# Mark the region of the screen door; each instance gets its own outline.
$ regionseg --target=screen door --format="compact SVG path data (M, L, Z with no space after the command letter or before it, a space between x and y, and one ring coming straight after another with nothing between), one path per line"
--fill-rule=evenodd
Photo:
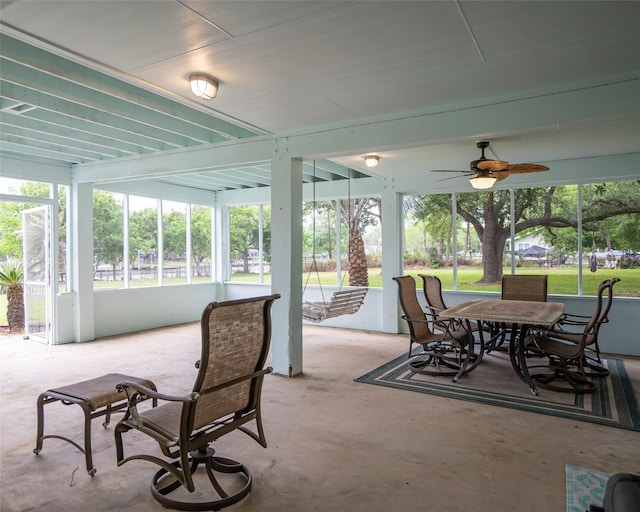
M25 308L25 334L36 340L46 343L50 343L51 317L51 290L50 253L50 206L40 206L22 211L23 231L24 298Z

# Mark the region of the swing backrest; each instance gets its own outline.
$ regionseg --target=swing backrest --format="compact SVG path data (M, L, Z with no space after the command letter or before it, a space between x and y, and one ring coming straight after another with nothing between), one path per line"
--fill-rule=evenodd
M363 303L368 290L368 288L359 288L357 289L351 289L336 291L333 295L326 315L323 319L349 314L355 314Z
M303 303L303 317L307 320L315 322L320 322L326 319L343 315L356 313L364 301L368 288L358 288L335 291L329 303L319 302L307 302Z

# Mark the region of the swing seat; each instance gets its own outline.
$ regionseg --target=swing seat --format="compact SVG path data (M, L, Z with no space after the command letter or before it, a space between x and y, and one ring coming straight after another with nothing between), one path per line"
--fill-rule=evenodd
M302 303L303 319L314 322L321 322L329 318L356 313L364 301L368 288L360 288L356 289L344 290L334 292L330 302L306 302Z

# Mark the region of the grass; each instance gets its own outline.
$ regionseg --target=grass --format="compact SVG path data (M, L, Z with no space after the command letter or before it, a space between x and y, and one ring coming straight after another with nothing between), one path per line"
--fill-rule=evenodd
M583 295L596 295L599 283L608 278L620 277L621 281L615 286L615 295L621 296L640 297L640 268L637 269L598 269L596 273L587 272L583 273ZM542 269L536 268L518 268L515 273L522 274L537 274L544 273L549 276L548 287L550 294L567 295L578 295L577 269L573 267L555 267ZM458 290L467 291L482 291L499 292L501 287L500 283L484 284L476 284L482 278L482 268L462 266L458 268ZM425 268L405 270L405 274L416 276L420 273L435 275L441 279L444 290L453 290L453 270L449 267L437 269ZM338 285L335 271L331 272L321 272L303 275L303 283L308 281L309 286L334 286ZM238 272L233 274L231 281L241 283L259 283L259 273L242 273ZM369 287L382 287L382 273L380 268L369 268ZM132 281L132 285L136 287L145 286L157 286L156 279ZM185 283L184 278L165 278L163 282L167 285ZM96 283L94 287L113 287L113 282ZM271 283L271 273L264 273L264 283ZM210 278L194 278L193 282L208 282ZM348 278L344 278L344 283L348 283ZM417 285L422 286L419 279Z
M583 295L596 295L599 283L608 278L618 277L622 280L615 287L615 295L620 296L640 297L640 269L598 269L596 273L587 272L583 273ZM518 268L516 274L538 274L543 273L549 275L548 286L549 294L568 295L578 295L578 288L577 269L572 267L556 267L543 269L535 268ZM481 284L476 284L482 278L482 269L478 267L472 267L460 266L458 270L458 290L467 291L482 291L499 292L501 288L501 283ZM406 269L404 274L416 276L421 273L435 275L441 279L444 290L453 290L453 270L449 267L437 269L428 268L412 269ZM302 278L310 285L337 286L335 272L315 272L310 275L306 274ZM369 268L369 287L382 287L382 274L380 268ZM232 282L258 282L258 274L249 274L235 273L232 278ZM264 275L265 282L269 283L271 278L269 274ZM421 279L417 284L421 287Z
M582 295L596 295L599 284L605 279L618 277L622 280L614 286L615 295L620 296L640 297L640 269L599 269L595 273L587 272L583 273ZM516 268L516 274L538 274L543 273L548 275L548 288L549 294L567 295L578 295L578 282L576 269L568 267L556 267L543 269L531 268ZM474 267L458 267L458 290L473 291L490 291L499 292L501 288L500 283L488 284L476 284L482 277L481 269ZM443 284L443 289L448 290L453 289L453 274L451 268L443 269L417 269L408 270L404 273L416 276L421 273L439 276Z
M115 288L120 289L124 288L123 281L118 281L96 280L94 283L94 289L107 288L113 289ZM157 278L151 279L140 279L130 280L130 288L147 287L157 286ZM181 277L175 278L163 278L163 286L178 285L182 285L186 284L186 277ZM191 284L211 282L211 278L208 276L197 277L193 275Z
M640 297L640 268L636 269L599 269L594 273L586 271L583 275L583 295L596 295L599 283L608 278L617 277L622 279L615 287L615 296ZM554 267L541 270L536 268L517 268L517 274L535 274L544 273L549 275L548 288L550 294L569 295L577 295L578 290L577 273L576 269L571 267ZM478 267L458 267L458 290L471 291L485 291L500 292L500 283L486 284L476 284L482 276L482 270ZM420 273L435 275L441 279L444 291L453 289L453 273L451 267L437 269L426 268L418 269L406 269L405 274L416 276ZM309 276L305 274L302 278L311 286L320 284L324 286L337 286L335 272L320 272ZM369 287L382 287L382 274L380 268L370 268L369 273ZM257 283L259 278L258 274L233 273L232 282ZM0 297L0 325L7 325L7 297L3 293ZM154 279L148 280L137 280L132 283L135 287L144 286L156 286L158 282ZM185 283L185 278L166 278L163 282L168 285ZM94 283L95 288L114 288L114 282L105 281ZM194 277L192 282L209 282L210 278L206 277L198 278ZM264 283L271 283L271 277L270 273L264 273ZM421 279L417 284L421 287Z

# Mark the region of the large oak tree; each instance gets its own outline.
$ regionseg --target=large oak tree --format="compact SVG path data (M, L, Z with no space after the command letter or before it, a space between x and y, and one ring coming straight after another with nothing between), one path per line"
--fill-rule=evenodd
M578 229L577 186L560 187L545 187L514 190L514 214L511 220L510 190L500 190L477 193L461 193L456 195L456 212L458 217L473 227L481 243L483 272L480 282L485 283L497 282L501 279L503 270L503 258L506 242L511 236L511 225L513 221L515 235L538 226L544 228L548 240L552 242L563 236L561 229L570 228L573 233ZM640 239L640 216L640 181L584 185L582 196L582 228L591 235L584 240L590 244L596 244L596 237L610 248L612 232L619 227L617 235L622 244L630 244ZM450 194L420 196L415 203L415 217L427 223L440 217L442 211L453 212L453 202ZM572 248L577 251L577 246Z

